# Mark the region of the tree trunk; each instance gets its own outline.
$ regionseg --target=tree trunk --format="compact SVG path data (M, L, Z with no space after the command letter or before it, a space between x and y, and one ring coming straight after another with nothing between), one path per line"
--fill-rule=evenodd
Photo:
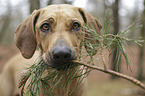
M139 55L140 53L139 58L139 62L138 73L138 77L136 77L140 80L143 80L143 71L144 57L144 49L145 45L143 41L142 45L144 46L140 46L140 51ZM141 19L143 26L141 30L141 38L142 36L145 41L145 0L144 1L144 10L142 14L142 21Z
M51 5L53 0L49 0L48 3L48 5Z
M10 14L8 12L9 16L8 14L4 19L4 21L2 25L2 29L0 31L0 42L3 42L3 38L4 38L7 31L7 28L9 28L10 16Z
M29 0L30 6L30 14L35 10L39 9L40 7L40 1L38 0Z
M52 4L64 4L65 2L65 0L52 0Z
M113 12L114 24L113 22L114 31L114 35L116 35L119 31L119 13L118 15L119 7L119 0L115 0L115 3L114 1L112 8ZM115 71L118 71L119 72L120 65L119 67L120 64L117 65L115 61L117 55L117 51L120 51L116 48L115 47L115 45L113 49L115 49L114 53L113 52L112 64L111 68L112 67L111 69ZM111 77L112 79L116 79L117 77L112 75ZM120 58L120 57L119 56L119 58Z
M7 0L7 12L4 18L3 19L3 24L0 26L2 26L0 32L0 42L2 42L4 37L5 37L5 33L6 34L8 29L10 25L9 26L11 19L11 4L9 0Z
M48 2L51 2L53 4L72 4L73 0L72 1L66 0L51 0ZM50 4L49 3L49 5L50 5Z
M119 0L115 0L115 3L113 5L113 13L114 23L113 27L114 25L114 35L116 35L119 31L119 13L118 15L119 7Z

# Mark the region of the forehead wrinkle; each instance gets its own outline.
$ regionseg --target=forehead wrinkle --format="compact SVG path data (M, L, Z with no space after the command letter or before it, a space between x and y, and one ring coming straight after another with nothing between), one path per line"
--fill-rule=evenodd
M42 12L42 19L45 19L52 16L52 17L56 17L55 18L60 20L61 18L63 20L67 18L77 18L81 19L80 14L77 13L79 13L77 9L75 8L77 7L73 7L67 6L65 7L61 5L58 6L52 5L50 6L49 6L45 8L43 8L41 14Z

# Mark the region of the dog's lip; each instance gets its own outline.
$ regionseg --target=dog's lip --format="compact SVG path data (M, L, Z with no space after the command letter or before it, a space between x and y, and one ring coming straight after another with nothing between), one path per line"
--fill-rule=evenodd
M65 62L52 62L54 61L48 62L44 62L50 67L55 68L59 67L63 67L70 64L71 62L72 64L72 59L71 61Z
M65 62L56 62L52 61L42 60L46 63L44 64L47 64L49 68L53 68L57 70L65 70L69 68L73 65L74 65L72 61L74 60L72 60Z

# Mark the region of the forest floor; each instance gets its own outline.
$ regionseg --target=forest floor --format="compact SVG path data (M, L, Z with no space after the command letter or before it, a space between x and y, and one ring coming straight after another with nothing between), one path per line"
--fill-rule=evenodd
M87 78L88 83L87 90L88 95L86 96L145 96L145 92L140 88L137 86L133 84L128 81L121 79L116 79L114 80L110 79L110 75L94 70L93 72L92 70ZM122 73L126 74L130 76L137 77L138 67L138 60L139 54L138 47L132 46L131 47L132 52L133 50L134 56L130 54L130 58L131 58L133 62L133 66L131 66L132 72L128 69L127 68L125 64L125 61L122 57L121 66L121 73ZM7 61L13 56L19 52L15 45L0 45L0 73L2 69ZM145 70L145 62L144 64L144 68ZM144 75L145 75L145 71L144 70ZM107 58L107 54L106 57L104 58ZM145 60L145 57L144 58Z

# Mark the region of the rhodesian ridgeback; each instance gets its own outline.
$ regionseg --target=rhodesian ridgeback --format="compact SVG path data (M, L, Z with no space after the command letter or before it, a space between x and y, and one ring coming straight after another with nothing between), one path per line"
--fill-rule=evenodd
M56 68L62 66L66 66L66 68L70 66L71 65L66 65L65 63L69 62L77 58L77 54L79 53L79 49L81 46L81 42L85 41L85 37L89 37L91 35L85 33L82 27L83 26L87 25L92 27L93 25L93 29L97 32L100 33L101 26L99 22L91 15L84 10L84 9L65 4L61 4L59 5L51 5L41 9L37 10L36 10L21 23L18 27L15 32L15 43L21 53L12 58L5 66L1 74L0 83L0 96L19 96L20 94L20 89L18 88L19 76L24 69L25 67L29 67L28 63L29 64L33 64L33 63L38 56L41 56L42 58L49 67ZM79 87L75 90L71 96L85 96L85 87L83 82L82 82ZM62 89L58 88L59 96L66 96L66 92L61 90ZM97 41L93 40L90 39L90 43L97 43ZM89 47L85 46L87 52L89 52ZM36 51L37 47L41 51L39 52ZM69 87L74 88L73 84Z

